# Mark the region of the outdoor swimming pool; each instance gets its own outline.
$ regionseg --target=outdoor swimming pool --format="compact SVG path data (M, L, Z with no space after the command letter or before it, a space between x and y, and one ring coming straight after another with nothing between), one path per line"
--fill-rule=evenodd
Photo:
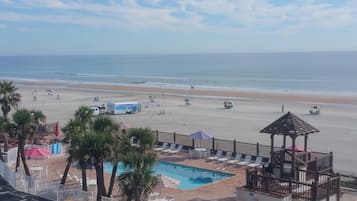
M204 185L224 179L235 175L227 173L205 169L171 163L161 161L156 163L154 167L155 174L162 174L169 177L174 179L180 181L179 185L176 186L177 188L187 190L193 189ZM105 163L104 170L107 173L111 173L112 169L112 165L109 163ZM120 163L117 171L117 175L121 174L126 170L122 163Z

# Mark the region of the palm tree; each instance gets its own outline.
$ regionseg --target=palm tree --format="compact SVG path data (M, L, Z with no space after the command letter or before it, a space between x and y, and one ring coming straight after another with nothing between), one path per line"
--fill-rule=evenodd
M93 130L97 132L104 132L109 135L112 135L118 133L119 129L119 125L113 122L113 120L107 116L99 116L94 120L93 125Z
M128 152L125 152L121 159L126 167L130 170L129 171L118 176L121 189L123 194L127 196L127 201L134 199L137 201L143 200L143 196L146 197L158 183L158 177L153 175L153 170L152 169L156 159L156 154L152 150L155 141L155 137L149 128L135 128L131 129L127 135L127 141L134 136L138 141L140 146L137 148L132 148L132 151Z
M16 93L17 88L13 85L13 82L6 81L2 81L1 83L0 81L0 99L1 109L5 118L7 118L8 113L11 111L11 107L15 108L16 109L18 108L18 104L21 100L21 95L18 93Z
M119 125L113 122L113 120L107 116L99 116L94 120L93 125L93 130L98 133L102 133L106 135L111 136L111 142L112 144L111 149L105 157L106 158L113 162L113 168L107 195L109 197L111 196L115 180L116 172L117 169L120 156L120 153L124 153L121 151L126 151L121 148L125 148L125 144L122 144L122 140L118 133L119 129ZM103 184L102 188L104 191L104 177L99 178L102 180L100 183ZM103 166L103 161L102 161L100 165ZM103 172L101 172L100 175L103 175ZM130 142L128 145L130 146ZM103 170L98 170L101 171Z
M117 134L113 136L113 142L112 149L110 157L110 160L113 166L112 171L110 182L107 195L109 197L111 197L118 167L119 160L120 162L126 153L130 152L133 149L131 145L129 136L127 135L121 135Z
M18 158L16 166L16 172L19 165L20 155L24 167L25 173L26 175L30 176L30 172L26 162L25 150L24 149L25 142L28 136L31 132L33 119L31 114L29 110L24 109L20 109L13 114L13 119L16 125L17 130L18 142Z
M70 147L68 151L70 154L71 160L76 161L78 162L80 169L81 167L82 185L82 189L83 191L87 191L87 179L86 172L87 168L89 165L90 156L88 154L88 148L85 141L86 137L82 135L77 135L72 138L72 139Z
M130 129L128 134L130 138L132 137L136 138L140 146L138 148L139 151L142 152L151 151L154 146L155 141L155 137L150 128L133 128L131 129Z
M77 149L76 145L77 147L78 144L80 139L77 139L76 136L80 136L82 132L81 130L82 126L82 122L78 119L70 119L68 123L62 128L62 131L65 135L65 143L69 144L68 153L67 164L65 169L61 180L61 184L64 185L66 181L67 176L70 168L73 161L73 156L77 154L75 152Z
M61 182L64 186L71 165L75 158L74 156L80 157L79 156L84 153L80 149L81 138L88 132L91 126L93 110L86 106L81 106L74 112L75 120L71 119L65 126L62 130L65 135L65 140L69 145L68 153L69 155L67 159L67 164L62 177ZM86 176L84 179L83 176L86 170L86 165L82 164L81 166L82 172L82 181L83 189L87 189L86 180ZM83 161L79 161L79 163L84 163ZM76 158L79 159L81 158Z
M34 124L35 124L35 134L39 133L40 132L39 129L42 122L43 124L46 119L46 116L41 112L43 111L37 110L33 110L29 111L31 112ZM36 138L34 135L34 139L36 140ZM36 143L35 141L34 143Z
M112 137L113 136L103 133L97 132L93 132L95 131L87 133L83 139L82 147L84 145L87 149L87 154L89 155L91 163L95 168L96 169L97 185L97 200L101 200L101 196L106 196L106 191L104 183L104 160L110 155L112 143L113 142Z
M75 117L75 118L79 119L82 123L84 127L81 129L88 129L92 122L93 110L86 106L80 106L76 111L74 115Z
M32 110L30 111L33 116L33 120L36 125L37 129L36 127L37 130L40 126L42 122L43 124L46 119L46 116L41 112L43 111L37 110Z
M6 133L8 130L9 122L7 118L1 117L0 118L0 140L1 138L4 142L4 151L7 151L8 147L7 140L8 142L7 138L8 140L8 134ZM0 146L0 160L4 162L5 162L3 158L3 156L2 151Z
M122 192L127 198L127 201L131 201L133 199L136 201L140 201L144 199L151 193L153 188L157 185L159 180L158 177L153 175L153 166L155 163L156 158L156 154L152 152L142 153L137 151L135 152L131 152L127 153L123 159L123 163L130 170L126 172L119 175L119 181Z

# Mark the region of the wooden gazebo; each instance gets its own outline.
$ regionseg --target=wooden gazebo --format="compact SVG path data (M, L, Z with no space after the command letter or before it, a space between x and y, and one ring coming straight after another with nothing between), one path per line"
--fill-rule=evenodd
M272 123L260 131L260 133L266 133L271 135L271 162L273 166L280 166L281 172L282 174L284 162L286 162L285 158L285 154L291 154L291 161L288 162L291 163L291 177L295 178L296 160L300 160L296 158L296 149L295 151L297 137L304 136L304 141L305 163L307 160L306 153L308 152L307 147L308 135L320 131L314 127L290 112L288 112L277 120ZM282 150L278 152L279 153L274 152L274 139L275 135L283 135L283 141ZM292 149L287 149L286 144L286 137L290 137L292 142Z
M247 200L253 194L268 196L261 200L272 200L268 198L276 200L284 200L286 199L310 201L333 200L339 201L340 193L340 176L334 173L332 168L333 160L333 153L313 152L307 149L307 145L308 135L320 131L304 121L292 113L288 112L259 132L264 133L271 134L271 161L268 166L265 166L261 169L255 168L246 169L246 186L239 189L238 197L242 200ZM305 143L303 149L295 150L296 137L304 136ZM282 135L284 139L282 147L274 147L274 139L275 135ZM286 149L286 137L290 137L292 142L292 147Z

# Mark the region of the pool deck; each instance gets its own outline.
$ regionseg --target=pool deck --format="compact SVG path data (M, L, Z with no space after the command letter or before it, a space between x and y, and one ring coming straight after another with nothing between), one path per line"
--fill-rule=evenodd
M209 184L190 190L184 190L159 186L154 189L154 192L160 193L155 198L161 198L172 197L176 201L229 201L233 200L238 201L236 198L236 188L245 185L245 172L246 167L239 167L232 165L223 165L214 161L208 162L204 159L190 159L188 153L182 152L184 153L174 154L158 153L159 160L185 165L230 173L236 174L234 176ZM29 167L34 167L39 166L49 170L46 177L42 173L42 179L51 182L59 183L61 174L63 173L66 163L66 156L58 157L40 160L28 160ZM70 172L72 179L68 178L66 186L73 188L81 188L79 182L73 180L74 176L81 178L81 172L78 168L71 167ZM357 193L353 192L344 192L341 201L357 201ZM118 184L116 182L113 194L114 200L118 200L119 192ZM87 170L87 176L90 179L95 180L95 170ZM110 174L105 174L105 180L107 186L110 179ZM89 191L94 190L93 186L89 186Z
M238 167L235 165L230 165L213 161L208 162L204 159L190 159L187 153L173 154L161 153L157 153L160 160L196 167L235 174L234 176L212 183L190 190L185 190L169 188L154 189L161 194L161 197L173 197L177 201L209 200L226 201L232 200L236 200L236 188L245 185L245 167Z

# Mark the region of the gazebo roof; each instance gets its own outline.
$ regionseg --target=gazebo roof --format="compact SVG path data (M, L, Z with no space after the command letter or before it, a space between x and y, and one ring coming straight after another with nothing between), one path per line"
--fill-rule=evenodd
M260 131L260 133L276 134L281 135L286 135L290 136L293 135L297 136L318 132L320 131L314 127L290 112L288 112L277 120L273 122L269 125Z

